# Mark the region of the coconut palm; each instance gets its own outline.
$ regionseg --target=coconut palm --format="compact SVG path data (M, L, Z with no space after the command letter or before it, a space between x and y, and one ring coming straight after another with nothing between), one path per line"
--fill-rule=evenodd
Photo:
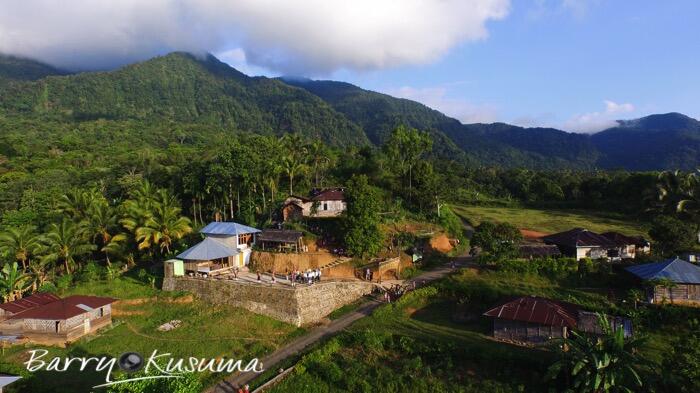
M104 196L99 191L95 189L86 190L74 189L63 195L62 195L57 204L58 211L78 222L86 218L88 211L97 201L104 200Z
M147 218L142 226L137 227L135 230L136 239L139 249L149 249L154 246L158 247L160 251L169 254L171 246L173 242L180 239L184 236L192 231L190 219L181 216L181 210L172 196L168 194L166 190L159 190L157 201L152 207L152 211L147 212Z
M567 391L600 393L607 392L632 392L637 391L644 385L638 371L648 363L639 356L637 349L643 341L639 338L624 338L624 328L613 329L606 316L599 314L599 322L603 332L600 336L582 334L574 331L570 338L564 339L560 354L561 358L548 369L549 376L553 378L563 375L567 382Z
M312 143L308 146L308 153L313 170L314 178L314 184L318 189L323 178L323 172L327 166L331 163L331 158L329 150L322 142L317 140Z
M93 242L97 242L100 250L104 252L107 265L110 265L109 254L110 251L116 251L115 245L127 239L125 235L115 234L118 229L118 217L114 208L110 207L106 202L96 202L89 208L85 222L85 229ZM112 247L107 247L115 236L120 236Z
M30 289L30 277L20 269L17 262L13 262L12 264L6 264L0 271L0 288L4 302L13 301L21 298L23 293Z
M20 228L10 228L5 232L0 234L0 254L4 254L21 263L23 269L26 269L32 255L36 252L40 245L39 238L35 231L35 226L27 225Z
M44 237L44 242L46 249L46 255L45 257L48 262L63 262L64 273L71 273L72 269L76 264L76 257L82 255L86 254L96 249L95 245L90 243L89 238L85 229L82 225L76 224L71 221L65 219L59 224L51 224L48 232Z
M282 158L282 167L284 171L288 178L289 184L289 191L290 195L294 194L293 188L294 182L295 177L304 173L308 169L305 163L292 154L288 154Z

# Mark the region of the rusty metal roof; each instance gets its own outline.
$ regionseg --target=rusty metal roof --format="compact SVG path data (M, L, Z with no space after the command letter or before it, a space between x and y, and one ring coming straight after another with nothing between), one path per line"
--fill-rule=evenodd
M91 309L99 308L112 303L116 301L116 299L106 297L102 297L78 295L74 295L65 298L56 300L50 303L13 315L10 319L30 319L53 320L64 320L87 312Z
M489 310L482 315L486 316L503 319L526 322L550 326L559 326L571 328L575 328L577 323L577 318L579 307L573 304L534 296L524 296L516 299Z
M38 307L42 305L47 304L60 299L59 297L53 294L49 293L37 293L24 298L20 299L10 302L0 304L0 308L10 313L14 314Z

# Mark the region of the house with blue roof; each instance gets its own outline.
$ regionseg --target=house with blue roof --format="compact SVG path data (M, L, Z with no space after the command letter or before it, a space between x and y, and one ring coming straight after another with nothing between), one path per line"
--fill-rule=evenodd
M664 302L679 303L700 303L700 267L694 264L678 258L675 258L664 261L627 267L626 270L637 277L645 283L649 284L648 298L651 303L660 303Z
M234 222L211 222L199 232L206 237L202 241L178 255L177 258L185 261L185 271L210 274L214 271L238 267L241 268L249 264L253 246L256 242L258 234L262 232L258 229Z

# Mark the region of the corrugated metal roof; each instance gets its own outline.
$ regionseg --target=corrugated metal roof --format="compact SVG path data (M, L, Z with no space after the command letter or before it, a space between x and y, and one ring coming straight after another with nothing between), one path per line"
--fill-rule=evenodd
M534 296L524 296L516 299L487 311L482 315L498 318L532 323L550 326L564 326L575 329L577 321L578 306L572 304Z
M24 298L20 299L10 302L0 304L0 308L6 311L14 314L34 308L42 305L47 304L60 299L60 297L50 293L37 293Z
M87 312L82 306L87 306L94 309L113 303L116 299L105 297L88 296L78 295L73 295L20 313L12 316L10 319L31 319L54 320L61 320L68 319Z
M572 247L614 247L615 243L605 237L582 228L576 228L571 230L546 236L541 239L548 244L553 244Z
M239 235L244 234L257 233L262 232L258 229L241 224L233 222L211 222L199 232L208 235Z
M644 280L661 279L668 279L676 283L691 284L700 284L700 267L678 258L674 258L665 261L627 267L626 270Z
M206 261L234 256L239 254L238 250L225 244L220 241L213 238L207 237L202 241L177 256L177 258L185 260Z
M303 232L299 231L289 230L267 229L262 231L261 235L258 238L259 241L277 242L284 243L294 243L303 237Z
M334 189L327 189L318 191L312 195L312 200L317 201L345 201L344 194L344 190L341 188L336 188Z

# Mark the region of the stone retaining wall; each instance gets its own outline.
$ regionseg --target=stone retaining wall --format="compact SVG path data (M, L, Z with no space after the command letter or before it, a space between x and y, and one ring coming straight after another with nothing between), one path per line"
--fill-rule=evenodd
M217 304L226 304L243 308L256 313L264 315L298 326L314 323L326 316L336 309L350 303L371 292L374 285L370 283L361 281L330 281L317 283L309 286L303 285L293 288L276 285L255 284L238 282L233 280L222 280L184 277L164 278L163 290L170 291L187 291L206 301Z

